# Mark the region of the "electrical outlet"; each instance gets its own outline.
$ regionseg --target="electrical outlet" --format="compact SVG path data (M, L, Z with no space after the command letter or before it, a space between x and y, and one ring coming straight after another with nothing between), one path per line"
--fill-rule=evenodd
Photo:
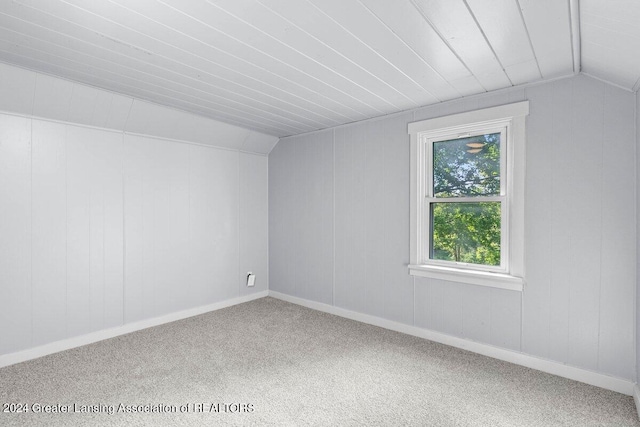
M248 287L252 287L255 286L255 274L251 273L253 272L248 272L247 277L247 285Z

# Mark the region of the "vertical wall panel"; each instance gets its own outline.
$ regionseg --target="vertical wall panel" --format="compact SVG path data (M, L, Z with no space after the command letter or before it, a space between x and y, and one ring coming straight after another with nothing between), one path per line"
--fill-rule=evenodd
M145 318L144 307L144 301L152 296L145 297L143 285L144 280L143 271L144 254L143 235L144 228L143 215L143 189L146 163L144 138L140 137L124 135L124 189L124 282L124 302L123 307L124 322L129 323Z
M158 157L162 146L154 147L154 141L147 138L142 138L142 151L143 161L138 167L142 168L141 219L141 236L142 256L141 260L142 278L142 312L143 318L154 317L158 315L157 306L157 295L155 288L157 273L155 267L156 251L158 235L156 231L157 226L156 211L165 207L161 198L160 184L156 182ZM125 260L125 268L131 264ZM128 204L125 198L125 209ZM125 233L125 239L129 238ZM125 181L127 177L125 170Z
M465 337L477 341L487 343L491 341L491 288L482 286L467 286L462 294L463 318L463 333Z
M567 167L567 160L572 158L573 125L571 118L573 91L573 79L559 81L553 84L552 115L552 142L550 163L552 167L551 177L553 184L550 189L551 199L554 214L549 225L551 234L550 251L550 267L551 279L548 299L549 313L549 332L548 354L551 359L564 362L568 361L569 347L569 309L572 267L570 261L573 252L572 231L573 220L570 201L573 193L573 183L576 178L575 168Z
M436 279L416 277L415 295L415 325L421 327L460 337L464 336L463 327L463 295L466 285L454 282L445 281Z
M192 171L191 205L192 243L204 236L208 236L201 244L207 256L197 268L209 268L208 283L204 289L206 302L211 303L239 296L237 283L239 263L238 232L238 195L239 153L233 151L209 149L204 147L192 146L190 167Z
M31 270L31 145L30 137L31 123L27 119L0 114L0 237L0 301L0 354L12 352L30 346L32 337L31 322L32 307Z
M122 277L121 136L117 134L34 120L34 228L42 238L34 243L34 305L39 309L34 314L34 342L40 344L121 324Z
M332 131L312 134L303 141L294 141L296 157L292 163L295 176L293 192L294 196L292 210L293 238L298 243L293 246L295 251L293 268L295 268L294 285L297 290L297 296L325 303L331 303L333 298L333 154Z
M98 181L97 171L93 169L94 174L93 183L89 197L89 206L90 228L89 232L90 246L90 257L89 262L90 276L90 290L91 330L93 331L102 329L104 324L105 310L104 294L105 290L105 267L104 263L105 251L104 244L105 232L104 234L105 225L104 194L100 191L96 191L94 184L103 184Z
M312 134L299 141L295 138L279 143L274 150L275 154L269 158L269 239L270 253L279 254L271 259L269 268L271 272L270 288L276 291L331 304L333 297L333 153L332 131Z
M240 154L236 152L149 138L125 136L124 182L125 194L125 320L130 321L156 316L191 307L200 306L240 296L239 283L240 257L256 267L262 278L261 286L267 286L267 159L254 161L252 155L246 155L241 186L240 173ZM239 230L241 218L246 227L241 253ZM243 289L243 295L263 288L247 289ZM243 205L240 205L239 191L243 191ZM244 213L239 215L241 206Z
M287 247L286 241L288 237L285 232L287 207L286 202L289 198L287 193L288 171L285 166L284 154L288 152L288 141L281 141L274 149L268 159L268 171L269 191L268 195L269 205L269 280L270 290L291 294L292 290L286 286L288 279L287 269L288 261L286 257Z
M551 276L549 267L551 260L550 252L548 247L550 239L550 226L552 217L551 200L552 178L550 155L552 148L552 128L549 124L552 117L551 102L553 90L553 85L540 85L527 90L527 96L530 102L530 114L527 118L526 151L526 168L525 239L527 243L525 255L526 287L524 291L525 301L523 316L524 335L522 345L525 352L543 357L548 356L549 310L548 298Z
M152 317L195 306L204 305L238 296L238 153L182 144L150 138L127 137L125 141L125 220L126 228L125 299L126 317L131 319Z
M211 217L206 213L215 209L215 200L208 187L215 178L213 169L208 166L207 158L202 156L207 153L202 147L191 146L189 150L189 231L190 253L191 262L186 273L192 284L192 288L189 293L189 300L193 305L211 300L215 292L214 283L215 269L212 262L215 256L215 229L212 225Z
M490 323L491 327L489 343L496 346L519 351L521 348L521 326L522 322L521 307L521 302L522 294L519 292L500 289L491 289L491 306L490 310L491 316Z
M292 295L295 291L293 280L292 262L294 249L289 240L291 234L290 229L293 223L291 219L292 211L291 207L294 201L291 192L292 187L291 172L291 160L293 151L289 142L283 141L282 145L278 144L274 149L279 151L282 156L275 156L276 161L272 167L270 156L269 163L269 221L270 263L269 270L274 272L274 276L270 276L270 289ZM271 253L278 253L279 257L271 257Z
M146 169L144 201L144 235L145 251L144 268L145 278L144 283L145 295L153 295L147 302L146 307L147 313L152 316L158 316L168 312L165 306L167 297L166 293L169 289L171 263L167 251L170 244L169 238L170 178L169 162L172 154L170 145L168 141L145 138L147 155L151 161L146 164Z
M412 278L407 274L408 247L405 240L408 236L408 225L405 206L408 202L408 158L409 148L405 125L412 117L411 113L382 120L376 120L337 129L335 133L336 203L336 258L336 291L335 302L338 306L410 324L413 320L412 300L413 296Z
M337 284L342 281L351 281L352 271L354 267L347 256L349 252L349 247L352 242L350 235L353 231L350 225L352 212L350 208L351 198L350 190L354 187L350 184L353 171L351 167L351 155L352 151L344 140L334 135L334 177L335 181L334 198L335 207L334 230L335 239L334 248L334 289L333 304L339 307L352 307L351 298L348 290ZM337 212L341 212L338 217Z
M335 130L336 181L335 186L335 236L336 240L335 257L336 261L335 282L335 306L359 312L368 313L368 291L367 270L370 263L368 255L366 219L367 211L366 191L367 185L366 179L367 145L367 136L365 132L359 131L366 123L357 127L351 126Z
M406 324L412 324L414 315L413 308L414 289L412 276L407 274L406 264L409 257L409 225L406 214L406 207L409 202L409 170L408 166L410 156L409 145L405 136L407 130L406 123L412 120L412 113L396 116L386 124L381 120L379 125L382 129L381 141L383 145L385 166L384 185L379 191L384 195L383 206L384 212L383 221L385 225L384 254L385 283L383 288L384 302L384 310L383 317Z
M364 124L360 127L354 125L354 130L364 136L363 144L364 148L364 166L364 181L361 188L364 194L364 210L357 212L357 216L365 227L366 247L358 248L365 255L367 268L364 275L356 279L364 282L365 293L364 297L366 301L365 312L380 317L384 316L385 294L385 267L386 263L385 236L389 225L385 221L385 213L387 201L387 196L384 192L387 171L385 153L386 128L392 125L390 122L372 121Z
M66 203L67 183L66 134L68 129L65 125L35 120L32 124L33 164L33 186L32 193L33 223L32 255L33 289L33 345L39 345L65 338L67 334L67 267L67 208Z
M430 278L417 277L413 279L416 283L414 287L415 291L414 296L414 302L413 306L414 312L414 318L413 325L430 330L443 330L440 328L436 327L436 320L442 317L441 313L438 312L438 306L432 307L431 306L437 297L434 287Z
M413 323L413 293L412 278L407 274L406 267L408 260L408 219L405 212L408 201L408 165L409 147L405 124L413 117L410 113L383 120L376 120L335 130L336 156L336 305L409 324Z
M313 202L308 191L309 175L308 165L310 161L308 149L311 144L298 141L294 143L294 161L291 163L293 167L293 185L292 189L293 199L290 207L292 215L290 224L292 225L291 236L293 243L290 247L295 248L290 266L293 270L293 285L297 296L305 295L310 287L308 282L313 279L308 276L309 266L312 261L311 256L313 249L308 246L310 238L310 221L319 221L320 218L310 218L311 207L308 205Z
M117 133L71 127L68 132L69 140L76 138L84 140L88 148L87 152L88 158L83 161L90 166L91 170L87 177L91 181L89 198L90 236L90 290L91 312L91 330L96 331L122 323L122 294L123 290L122 275L123 252L122 245L123 238L122 189L122 135Z
M108 327L117 326L123 324L123 201L122 190L123 142L121 134L68 126L68 146L76 152L77 157L71 160L67 174L69 179L84 181L88 183L86 192L72 196L71 203L86 204L89 226L88 238L89 244L89 274L90 330L95 331ZM70 226L71 233L77 233L76 227ZM70 183L70 188L75 188L76 183ZM75 248L72 246L72 250L83 250Z
M634 264L636 257L635 247L636 243L634 234L629 232L635 225L635 203L633 198L635 183L635 159L628 153L633 153L635 148L635 136L633 130L625 124L634 121L635 96L616 88L606 85L604 96L604 137L602 157L603 165L602 188L602 250L601 273L599 342L598 369L625 378L634 378L633 357L634 291L628 284L635 282L635 273Z
M520 351L520 332L521 318L520 305L521 293L507 290L487 288L434 279L416 278L415 317L415 325L423 328L442 332L450 335L467 338L514 350Z
M435 286L434 290L438 297L434 298L433 304L441 304L441 312L442 316L439 320L441 329L435 329L453 335L464 336L464 294L468 285L457 283L438 280L433 282ZM416 287L419 282L416 279ZM416 313L420 310L416 307Z
M91 137L84 129L69 127L67 131L67 300L67 330L70 337L89 333L92 329L91 311L92 307L91 259L92 255L92 228L92 210L92 188L90 154Z
M101 177L103 186L104 210L104 297L104 310L103 327L107 328L122 325L124 320L124 235L123 158L124 154L123 141L123 135L112 133L101 143L99 156L96 160L102 165Z
M149 140L153 146L148 148L156 151L153 180L154 184L154 225L153 229L155 234L154 259L154 272L156 276L153 285L156 295L154 311L158 314L165 314L175 311L184 309L188 306L183 285L188 279L189 273L184 269L189 261L189 170L189 146L166 141L159 141Z
M579 75L575 80L572 113L573 133L571 162L576 169L574 173L576 178L572 183L573 194L569 202L572 207L572 243L574 248L570 261L572 270L569 307L569 363L575 366L596 370L598 365L599 325L600 318L599 303L601 282L602 232L602 183L603 171L602 154L603 146L604 84Z
M268 157L244 153L239 153L239 245L239 278L238 285L241 296L253 291L264 291L269 289L269 274L268 258L264 256L268 251ZM246 275L250 271L256 275L255 289L246 287Z
M321 215L321 221L315 231L314 240L318 241L318 248L319 252L317 261L311 264L310 276L315 279L311 283L311 290L306 294L326 303L333 303L334 249L334 146L332 138L328 138L322 144L315 144L316 149L312 151L314 158L320 159L313 168L314 172L311 189L314 195L322 201L313 207L312 217L317 213Z
M294 227L297 223L295 219L297 214L296 207L300 204L299 199L295 194L295 189L298 182L290 178L295 172L295 152L294 147L295 141L288 143L290 149L284 151L282 170L284 173L284 179L285 185L282 191L286 196L283 206L282 216L283 220L282 226L282 230L284 238L282 242L284 249L281 253L285 256L282 261L285 278L282 284L282 289L288 290L295 296L297 291L296 274L297 265L295 263L295 256L300 249L292 243L292 239L295 235Z
M207 153L206 158L210 159L209 165L214 171L213 180L208 182L209 186L207 190L213 197L215 207L210 214L214 237L215 248L213 265L215 269L213 295L212 302L221 301L239 296L237 285L237 275L239 260L238 210L239 202L238 190L239 186L239 153L234 151L206 149Z

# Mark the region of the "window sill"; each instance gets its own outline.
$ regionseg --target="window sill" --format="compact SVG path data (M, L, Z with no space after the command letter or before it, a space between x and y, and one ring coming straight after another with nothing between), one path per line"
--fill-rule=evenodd
M524 285L524 279L519 277L513 276L508 274L469 270L447 267L428 265L409 265L409 274L415 276L426 277L438 279L472 284L516 291L523 291Z

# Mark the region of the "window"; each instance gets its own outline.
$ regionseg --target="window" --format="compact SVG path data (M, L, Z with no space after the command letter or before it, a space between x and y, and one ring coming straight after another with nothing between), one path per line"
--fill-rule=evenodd
M523 289L524 237L524 161L525 117L528 113L528 101L412 123L408 126L411 137L411 255L410 274L516 290Z

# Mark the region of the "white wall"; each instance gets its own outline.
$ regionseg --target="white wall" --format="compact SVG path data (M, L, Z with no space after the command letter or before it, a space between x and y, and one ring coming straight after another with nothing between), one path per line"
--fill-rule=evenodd
M126 132L86 127L75 124L32 118L33 110L0 115L0 356L65 339L268 290L268 158L263 155L130 134ZM250 270L257 274L256 287L245 287L246 272ZM56 104L53 93L48 109L53 112L67 108L67 104ZM212 134L208 137L219 146L229 136Z
M539 85L510 89L428 107L374 121L362 122L312 134L281 139L269 156L270 288L277 292L521 352L627 380L635 380L634 342L636 267L636 188L634 95L584 76L580 76ZM527 120L526 219L526 287L524 293L410 276L406 267L409 261L409 141L406 124L413 121L529 99L531 112Z

